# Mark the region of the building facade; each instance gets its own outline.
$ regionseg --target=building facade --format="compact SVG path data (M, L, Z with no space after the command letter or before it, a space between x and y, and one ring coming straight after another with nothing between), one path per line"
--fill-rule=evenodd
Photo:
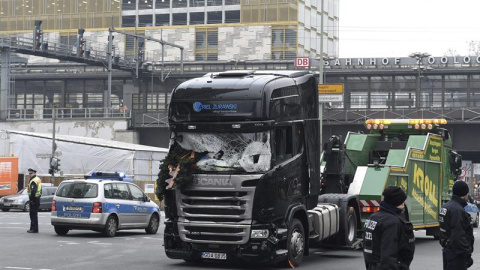
M18 34L23 32L25 37L33 35L34 20L41 20L44 33L44 42L67 44L74 47L77 41L77 29L84 27L87 49L105 50L108 39L108 28L113 26L117 29L152 37L185 47L183 58L186 61L233 61L293 59L297 56L309 56L317 59L320 54L320 39L324 41L324 56L338 56L338 14L339 0L270 0L266 1L254 0L0 0L0 33ZM115 34L115 55L124 56L133 55L137 45L134 37ZM145 47L146 62L158 62L161 58L161 44L146 40ZM166 46L163 55L164 61L180 61L180 55L176 48ZM323 17L323 34L321 21Z

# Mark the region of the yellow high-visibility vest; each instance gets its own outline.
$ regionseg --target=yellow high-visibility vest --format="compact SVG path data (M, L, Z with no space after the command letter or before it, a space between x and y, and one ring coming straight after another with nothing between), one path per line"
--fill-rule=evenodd
M42 193L42 188L41 179L39 177L35 176L35 177L31 179L27 187L27 193L29 197L31 193L31 185L34 181L35 182L37 186L37 190L35 196L36 197L40 197Z

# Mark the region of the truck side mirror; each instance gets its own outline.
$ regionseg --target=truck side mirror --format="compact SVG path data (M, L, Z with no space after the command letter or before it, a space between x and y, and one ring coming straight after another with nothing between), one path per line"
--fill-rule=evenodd
M450 139L449 133L448 130L447 130L443 128L437 128L438 133L442 138L445 141L449 139Z
M457 175L457 176L461 174L461 169L460 169L462 165L462 156L455 151L453 150L452 149L449 153L449 158L450 172L455 175Z

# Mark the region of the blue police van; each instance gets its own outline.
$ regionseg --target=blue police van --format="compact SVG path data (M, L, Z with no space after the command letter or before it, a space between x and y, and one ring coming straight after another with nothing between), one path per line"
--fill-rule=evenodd
M78 179L66 180L61 183L58 188L53 199L51 217L51 223L54 227L55 231L58 235L65 235L71 230L77 229L86 230L91 230L103 232L106 236L111 237L115 236L118 230L133 229L145 229L147 234L156 234L160 223L160 209L158 205L149 199L147 195L124 174L120 173L95 172L85 179Z

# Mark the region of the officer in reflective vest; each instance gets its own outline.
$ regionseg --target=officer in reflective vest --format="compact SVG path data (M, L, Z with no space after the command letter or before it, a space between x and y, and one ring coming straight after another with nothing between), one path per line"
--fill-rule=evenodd
M42 192L42 187L41 180L36 174L36 170L29 168L28 171L30 177L30 181L27 187L27 193L29 197L29 203L30 207L29 211L31 223L30 228L27 232L30 233L38 233L38 212L40 204L40 199Z

